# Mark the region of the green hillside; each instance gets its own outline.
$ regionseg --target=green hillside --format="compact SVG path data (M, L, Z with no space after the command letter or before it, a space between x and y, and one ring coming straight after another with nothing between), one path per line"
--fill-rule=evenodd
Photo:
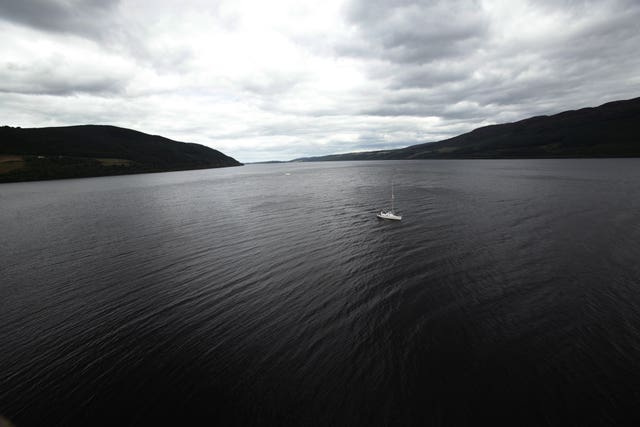
M82 177L225 167L242 165L238 161L216 150L198 144L179 142L155 135L151 135L128 129L111 126L91 125L78 126L41 128L17 128L5 126L0 128L0 182Z
M343 154L296 159L295 161L365 160L418 159L510 158L552 158L575 157L640 157L640 97L635 99L611 102L598 107L564 112L550 116L539 116L512 123L486 126L452 138L436 142L415 145L400 149Z

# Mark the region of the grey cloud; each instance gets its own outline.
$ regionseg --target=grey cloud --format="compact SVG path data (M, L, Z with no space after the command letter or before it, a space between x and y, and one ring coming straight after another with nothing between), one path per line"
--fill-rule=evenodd
M62 33L70 33L88 37L100 37L104 32L109 31L109 22L113 12L120 0L4 0L0 0L0 19L28 26L39 30Z
M352 40L336 47L341 54L368 57L373 57L394 62L424 64L438 59L457 56L476 46L488 29L488 23L477 1L469 0L431 1L382 1L354 0L349 7L348 18L357 28L357 34L361 39Z
M269 98L276 96L281 96L282 94L291 91L306 78L299 74L273 70L267 73L263 73L246 78L238 82L240 87L244 90L249 92Z
M487 113L486 109L474 103L461 103L449 105L433 104L423 101L424 102L416 101L418 102L392 103L386 106L381 106L374 109L363 111L363 114L375 116L395 117L400 116L433 117L450 120L473 120L482 119Z
M537 0L531 3L532 6L542 9L547 12L566 11L573 12L577 15L582 14L594 6L602 5L603 1L601 0ZM607 0L609 4L613 5L615 7L630 7L637 6L637 0Z
M0 0L0 20L40 30L42 39L53 39L57 53L68 58L70 65L50 60L48 51L21 52L9 49L0 61L0 111L16 125L71 124L106 121L184 140L227 144L225 150L241 160L283 159L357 150L388 149L450 137L487 124L518 120L640 95L640 54L640 3L636 0L535 0L518 2L517 8L511 2L470 1L350 0L334 27L327 26L326 32L292 30L295 40L309 64L327 65L331 60L352 72L353 84L340 82L333 87L330 78L341 79L337 73L317 82L317 74L303 63L295 70L271 61L226 74L212 72L208 80L201 46L188 37L209 37L229 31L244 31L243 10L223 7L224 2L185 2L178 11L174 2L157 0L152 7L137 1ZM104 65L93 64L81 55L96 47L96 60L104 60ZM227 58L210 51L221 65ZM230 108L220 115L219 101ZM515 16L514 10L523 10L527 15ZM251 58L251 45L242 46ZM14 25L1 25L9 33ZM68 34L91 40L89 44ZM145 76L155 79L146 85ZM515 29L513 21L524 25ZM182 26L166 25L178 21Z
M127 81L123 76L110 73L99 74L91 73L84 73L78 70L74 75L70 75L70 70L61 71L59 62L63 59L51 58L47 61L38 61L27 65L12 63L0 64L0 92L9 93L44 95L58 95L63 96L84 93L103 95L116 95L124 93Z
M411 4L407 2L375 2L370 11L362 1L354 3L350 17L360 24L359 34L368 36L370 51L382 60L370 63L369 76L387 82L386 90L375 104L362 109L361 114L386 117L438 117L445 121L466 120L469 129L487 120L495 121L516 120L537 114L558 112L567 109L596 104L602 101L636 96L640 89L636 75L640 67L640 59L635 53L640 42L640 3L625 0L604 2L582 1L564 1L561 6L554 2L537 2L530 5L550 14L560 13L576 25L557 29L557 33L545 34L538 39L495 39L495 32L483 30L501 27L502 22L489 22L474 2L468 2L468 15L477 25L467 32L460 30L451 13L444 10L440 2ZM430 39L429 31L415 31L405 25L396 34L392 24L396 8L410 10L415 14L410 18L404 18L404 22L419 21L432 12L432 18L440 21L443 28L443 38L432 37L434 44L453 47L452 52L435 57L432 52L422 52L419 43ZM425 56L421 59L407 56L399 57L392 51L396 46L415 47L412 54ZM462 2L454 2L453 11L464 9ZM599 6L597 14L588 8ZM366 44L361 39L354 43Z
M393 77L390 85L390 89L423 88L428 88L442 85L451 82L459 81L467 78L471 75L473 70L458 66L451 61L427 66L423 65L407 66L397 66L392 70L386 72Z
M112 124L118 126L129 127L150 133L158 126L146 127L140 125L153 113L137 104L125 101L116 97L104 98L98 100L94 97L84 94L79 94L71 98L42 94L38 95L14 93L0 93L2 100L0 104L0 112L5 124L26 127L58 126L84 124ZM74 103L68 103L70 98Z
M92 40L98 43L99 48L126 53L136 60L162 72L171 71L185 71L189 63L195 55L190 46L169 46L150 44L147 28L139 22L126 19L118 8L123 0L0 0L0 19L41 31L58 34L68 34ZM158 7L167 5L158 3Z

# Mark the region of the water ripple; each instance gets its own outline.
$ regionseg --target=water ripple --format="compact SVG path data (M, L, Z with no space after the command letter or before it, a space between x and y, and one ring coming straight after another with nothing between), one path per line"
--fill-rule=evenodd
M640 165L636 159L581 160L369 162L247 166L243 168L1 185L3 237L0 291L0 410L21 426L118 424L194 424L201 419L235 424L354 425L460 425L505 422L522 425L628 424L639 420L640 292ZM387 206L391 179L396 183L397 206L404 219L399 223L376 220L375 211Z

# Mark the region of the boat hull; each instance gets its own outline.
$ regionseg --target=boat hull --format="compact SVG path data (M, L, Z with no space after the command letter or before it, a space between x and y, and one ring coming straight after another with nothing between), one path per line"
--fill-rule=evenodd
M376 215L376 216L381 219L390 220L400 221L402 218L402 217L393 213L389 212L381 212Z

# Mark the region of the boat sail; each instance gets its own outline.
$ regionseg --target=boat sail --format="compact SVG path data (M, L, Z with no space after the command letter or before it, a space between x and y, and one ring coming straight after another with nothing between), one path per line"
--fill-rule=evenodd
M394 192L394 185L392 182L391 195L391 209L389 210L383 210L379 212L376 216L381 219L394 220L400 221L402 218L401 216L396 214L394 210L394 199L395 201Z

